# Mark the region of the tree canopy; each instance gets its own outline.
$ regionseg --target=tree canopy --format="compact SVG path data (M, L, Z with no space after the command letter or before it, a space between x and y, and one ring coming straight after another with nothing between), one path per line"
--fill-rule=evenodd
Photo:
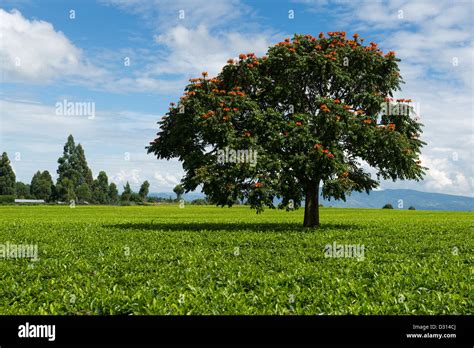
M169 110L159 123L159 133L146 149L161 159L177 158L182 162L185 173L182 184L187 193L201 185L204 192L215 204L232 206L236 200L245 200L259 212L266 206L274 209L275 198L281 198L280 208L295 209L305 200L304 226L319 226L318 202L320 190L324 198L344 199L353 191L369 191L378 186L380 179L421 179L425 169L420 165L419 154L424 143L419 138L422 126L414 117L414 110L409 99L391 99L403 82L394 52L383 53L373 41L368 46L356 33L349 39L344 32L329 32L316 38L309 35L296 35L270 47L266 56L256 57L254 53L241 54L238 60L230 59L218 75L210 79L205 71L200 78L192 78L178 104L171 103ZM225 149L254 152L258 155L255 163L230 157L223 161L221 152ZM376 177L371 175L367 167L371 167Z

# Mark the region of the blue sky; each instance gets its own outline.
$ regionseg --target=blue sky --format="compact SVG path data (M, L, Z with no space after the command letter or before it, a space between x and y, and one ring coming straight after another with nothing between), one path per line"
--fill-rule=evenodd
M34 172L39 169L56 173L57 161L67 136L70 132L84 146L89 164L96 176L100 170L105 170L111 179L121 185L128 180L136 189L143 180L150 180L152 191L169 191L179 180L183 172L178 161L159 161L147 154L144 148L157 132L156 123L165 112L169 103L178 99L188 79L206 71L213 75L217 74L226 61L242 52L254 52L258 55L264 54L269 46L294 33L313 34L330 31L357 32L368 41L376 41L384 51L394 50L402 61L399 66L406 83L398 96L411 98L417 102L425 129L422 139L428 142L421 159L430 170L423 182L382 182L381 188L409 188L435 192L472 195L473 177L473 46L472 41L473 5L471 1L411 1L405 0L383 1L297 1L189 0L157 1L149 0L57 1L0 0L0 52L2 84L0 90L0 151L7 151L19 180L29 183ZM56 115L55 104L66 99L73 102L94 102L95 117ZM131 60L128 67L124 63L127 58Z

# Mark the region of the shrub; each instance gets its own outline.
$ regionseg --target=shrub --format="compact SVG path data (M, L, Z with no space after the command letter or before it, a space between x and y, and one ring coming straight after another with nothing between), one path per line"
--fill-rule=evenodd
M389 203L385 204L382 208L383 209L393 209L393 206L390 204Z
M14 203L15 201L15 196L13 195L0 195L0 204L7 204Z
M410 210L415 210L417 209L413 206L411 206L407 209Z
M209 204L205 199L199 198L201 199L195 199L190 203L193 205L205 205Z

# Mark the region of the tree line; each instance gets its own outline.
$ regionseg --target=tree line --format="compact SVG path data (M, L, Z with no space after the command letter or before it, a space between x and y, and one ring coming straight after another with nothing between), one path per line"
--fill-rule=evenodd
M68 202L100 204L125 204L131 202L139 203L147 201L150 185L148 181L143 182L138 193L132 191L128 181L124 187L123 192L119 195L117 185L109 180L105 171L100 171L97 178L93 179L93 174L87 163L84 150L81 144L76 145L73 136L69 135L64 146L63 155L58 159L57 180L55 184L50 173L46 170L42 172L38 170L33 176L30 185L17 181L6 152L3 152L0 163L0 196L6 196L21 199L41 199L47 202Z

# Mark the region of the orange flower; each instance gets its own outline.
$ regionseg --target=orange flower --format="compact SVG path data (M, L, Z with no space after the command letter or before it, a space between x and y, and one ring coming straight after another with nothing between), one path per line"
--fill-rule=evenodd
M209 76L208 75L208 72L202 72L202 76L205 77Z
M289 48L288 51L293 53L296 52L295 48Z
M360 36L356 33L353 35L354 39L356 39Z
M326 104L322 104L320 107L321 111L325 112L327 112L325 113L330 112L330 110L327 106Z
M370 124L372 122L371 119L366 119L362 121L364 122L362 123L366 124Z
M299 122L294 123L297 125L295 126L301 126L302 124L302 123L298 121Z
M334 102L336 104L340 104L340 100L339 99L335 99Z
M334 158L334 155L330 153L326 155L328 156L327 157L331 159Z
M238 111L238 108L233 108L233 111L236 112Z
M328 154L329 152L329 150L325 149L322 151L324 154Z
M395 124L391 123L388 125L388 127L390 130L394 130L395 128Z
M258 182L254 184L254 187L257 188L263 187L264 184L260 182Z
M247 131L243 134L247 137L250 137L251 136L251 132Z
M223 117L224 122L225 121L228 121L229 119L229 117L227 115Z
M247 59L247 56L244 54L240 54L239 57L242 61L243 60Z
M346 171L342 173L341 176L345 178L347 178L349 175L350 174Z
M265 61L266 60L269 58L267 56L263 56L261 59Z
M284 42L288 42L289 43L290 42L290 38L286 38L285 37Z
M315 144L314 147L314 148L318 150L323 146L320 144Z
M322 46L321 45L317 45L314 47L318 50L321 50L322 48Z

